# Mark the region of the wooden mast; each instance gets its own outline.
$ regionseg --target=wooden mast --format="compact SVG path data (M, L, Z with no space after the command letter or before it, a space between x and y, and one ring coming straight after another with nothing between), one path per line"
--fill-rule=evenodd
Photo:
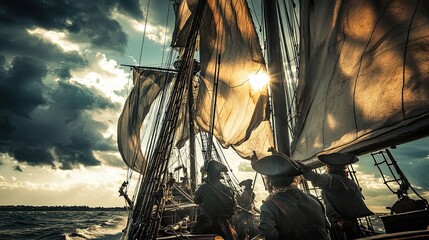
M196 167L195 152L196 154L195 147L195 137L194 124L193 107L194 103L193 94L193 82L192 78L191 78L188 83L188 96L187 94L188 101L189 133L189 137L190 143L189 141L190 161L190 180L192 193L194 193L196 189Z
M285 105L286 102L285 78L282 55L281 54L281 50L279 32L278 14L277 0L264 0L263 4L265 19L267 53L267 62L270 81L271 94L273 114L273 124L275 140L275 144L277 151L290 156L289 131L288 124L287 111Z

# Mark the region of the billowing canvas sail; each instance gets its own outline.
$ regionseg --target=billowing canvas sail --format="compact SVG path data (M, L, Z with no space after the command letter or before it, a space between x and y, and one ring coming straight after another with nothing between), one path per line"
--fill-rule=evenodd
M121 115L118 122L118 147L122 157L127 166L136 171L144 174L146 167L146 160L142 152L141 147L140 130L153 102L162 90L166 83L171 82L175 74L163 72L139 69L134 68L133 77L134 86L125 104Z
M175 23L175 27L172 39L173 39L171 43L172 47L185 47L187 39L188 38L192 22L192 11L196 8L197 0L183 0L178 3L174 3L174 7L176 18Z
M249 76L267 72L260 45L247 5L244 0L238 1L208 1L200 29L199 42L201 66L201 79L198 96L195 105L196 114L195 119L201 130L209 132L211 124L211 112L213 100L214 84L217 72L219 72L216 102L216 110L214 124L214 135L225 148L232 146L239 155L245 158L250 158L255 152L258 158L270 154L266 151L273 146L273 137L272 130L269 124L267 111L268 105L268 95L266 86L259 90L253 90L249 82ZM173 47L184 47L185 43L193 17L193 11L196 5L196 0L184 0L176 9L176 26L173 38ZM219 55L221 64L216 66Z
M429 135L429 1L396 0L392 1L365 1L332 1L303 1L301 8L301 46L298 94L298 125L295 132L296 138L293 148L293 158L300 160L310 159L318 154L336 151L364 153Z
M267 85L260 90L253 90L248 79L253 75L266 72L265 64L260 44L245 0L232 1L220 0L218 1L208 1L203 17L200 30L200 40L201 82L199 88L199 92L196 104L196 121L202 130L209 131L213 98L215 91L214 82L217 76L219 81L217 88L216 103L214 118L214 134L224 148L231 146L236 149L238 154L246 158L250 158L254 151L260 157L268 154L268 149L273 146L272 131L267 125L268 116L266 112L268 105Z

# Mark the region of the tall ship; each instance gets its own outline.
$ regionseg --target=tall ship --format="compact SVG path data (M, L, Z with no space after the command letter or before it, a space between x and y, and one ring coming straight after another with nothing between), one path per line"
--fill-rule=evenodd
M429 214L427 201L413 188L389 149L401 144L410 142L429 136L429 2L414 0L371 1L365 0L292 1L288 0L176 0L169 3L175 14L175 27L166 63L158 67L132 66L134 86L126 102L118 123L118 147L124 161L129 168L127 179L120 189L120 194L126 198L130 214L122 239L216 239L214 235L193 235L188 232L199 210L193 201L193 194L205 176L205 167L209 161L219 161L228 166L230 159L223 154L224 149L233 150L242 158L253 162L272 154L273 149L316 169L322 166L317 156L337 152L354 154L359 156L370 153L386 184L399 199L390 207L392 214L383 217L384 233L374 231L370 218L361 219L374 239L389 239L392 235L419 238L428 237ZM234 168L224 175L224 180L238 195L242 191L234 174ZM414 193L416 208L398 208L408 197L408 193ZM128 184L133 174L138 176L133 197L128 195ZM317 190L304 181L301 186L304 191L317 195ZM383 164L392 175L382 171ZM253 212L256 224L259 213Z

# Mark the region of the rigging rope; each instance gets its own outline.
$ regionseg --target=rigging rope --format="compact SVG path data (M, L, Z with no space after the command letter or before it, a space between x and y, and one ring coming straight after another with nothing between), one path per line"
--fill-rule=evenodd
M142 40L139 59L138 65L140 66L141 62L141 59L143 51L144 43L146 32L147 23L148 19L149 11L150 1L152 0L148 0L148 2L146 12L144 28Z
M165 64L164 63L163 60L164 62L164 55L166 48L167 33L168 27L169 18L170 8L170 3L168 9L167 13L166 26L165 24L164 36L163 49L161 61L161 65ZM170 2L171 4L171 1Z
M186 49L177 79L174 83L168 107L164 109L166 114L162 122L163 123L160 129L160 136L157 140L157 143L152 155L149 167L140 187L138 199L137 200L135 213L133 217L132 228L128 236L133 239L155 239L160 223L161 218L165 203L164 193L165 191L165 181L167 173L168 162L172 148L180 107L182 101L183 93L187 86L187 81L192 81L193 71L193 58L198 30L202 15L203 9L205 5L205 1L199 1L196 12L201 13L196 15L196 19L193 21L191 32L192 34L186 45Z

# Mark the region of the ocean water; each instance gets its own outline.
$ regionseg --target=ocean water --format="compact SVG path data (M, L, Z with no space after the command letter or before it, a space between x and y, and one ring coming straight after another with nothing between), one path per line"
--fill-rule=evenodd
M122 232L126 225L127 215L127 211L0 211L0 240L24 240L28 239L67 240L102 239L108 240L112 239L119 240L121 236ZM370 216L375 231L382 234L384 230L382 222L378 215ZM365 225L367 223L361 222Z
M0 240L27 239L50 239L54 240L59 239L75 240L86 239L113 239L118 240L121 236L121 231L125 228L127 216L127 211L36 211L0 211Z

